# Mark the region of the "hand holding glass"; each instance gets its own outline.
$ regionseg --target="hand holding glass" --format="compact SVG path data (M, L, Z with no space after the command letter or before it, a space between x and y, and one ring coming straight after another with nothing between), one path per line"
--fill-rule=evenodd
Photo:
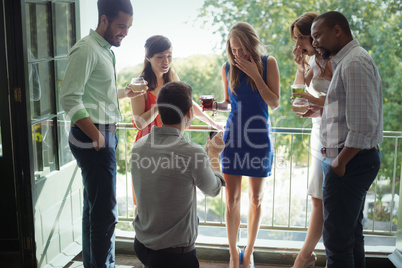
M293 112L303 114L307 112L309 108L309 104L308 100L303 98L297 98L299 97L295 98L292 104L292 110Z
M144 79L143 77L136 77L131 80L130 87L133 92L138 92L138 93L143 91L147 89L147 83Z
M214 95L202 95L201 97L200 95L199 102L201 103L202 109L203 111L207 110L211 110L213 111L212 116L216 114L216 110L217 106L216 100L214 97Z

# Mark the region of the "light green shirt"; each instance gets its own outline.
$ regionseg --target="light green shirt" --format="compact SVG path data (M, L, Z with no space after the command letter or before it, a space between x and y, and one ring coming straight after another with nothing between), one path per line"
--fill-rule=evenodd
M95 31L91 30L89 35L78 41L72 48L69 54L64 80L62 84L61 95L61 105L73 123L89 116L93 123L104 124L112 124L120 121L121 117L118 106L118 100L113 53L110 49L111 45Z

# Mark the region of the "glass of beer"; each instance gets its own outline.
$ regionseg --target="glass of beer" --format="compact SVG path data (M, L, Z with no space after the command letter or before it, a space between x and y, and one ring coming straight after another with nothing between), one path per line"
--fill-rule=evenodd
M216 113L217 104L216 106L216 100L214 97L214 95L201 95L199 99L200 104L201 102L202 109L203 111L207 110L211 110L213 111L212 115L213 117Z
M146 84L147 84L144 78L142 77L134 77L136 78L132 78L130 85L131 90L134 92L140 92L146 89Z
M293 101L292 106L292 110L293 112L303 114L307 112L309 107L309 103L307 99L296 97Z

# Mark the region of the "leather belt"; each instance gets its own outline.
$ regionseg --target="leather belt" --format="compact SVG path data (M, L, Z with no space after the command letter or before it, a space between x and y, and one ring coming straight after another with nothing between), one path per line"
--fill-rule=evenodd
M116 131L116 124L94 124L97 129L101 131ZM71 127L78 127L78 126L72 123L71 122Z
M195 245L193 244L187 247L182 247L168 248L157 250L155 251L159 253L176 254L181 254L186 253L193 250L195 247Z
M321 150L320 150L323 157L334 158L336 158L342 150L344 148L330 148L322 147ZM379 150L379 146L377 145L369 149L364 149L360 150L358 154L363 154L368 153L373 151L377 151Z

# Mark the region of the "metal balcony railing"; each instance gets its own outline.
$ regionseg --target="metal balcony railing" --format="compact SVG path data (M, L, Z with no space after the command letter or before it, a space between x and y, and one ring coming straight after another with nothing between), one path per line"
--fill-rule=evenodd
M310 199L307 194L309 168L312 157L309 153L310 135L311 129L291 128L273 128L272 140L275 151L272 174L266 181L263 205L263 212L261 224L261 229L289 231L306 231L309 223L310 212L312 207ZM402 176L401 172L402 162L402 153L401 146L402 132L390 131L384 131L384 140L381 146L383 162L378 176L368 192L364 214L364 230L366 234L385 236L395 236L398 217L399 193L399 181ZM136 132L132 124L118 124L119 145L118 154L118 185L119 221L132 221L134 217L134 209L132 203L131 176L130 171L130 153ZM225 226L224 209L225 211L224 190L216 198L206 197L198 191L198 213L201 226ZM206 126L191 126L185 133L189 139L204 146L210 128ZM241 227L246 227L247 195L247 182L245 182L242 197L243 203L241 211Z

